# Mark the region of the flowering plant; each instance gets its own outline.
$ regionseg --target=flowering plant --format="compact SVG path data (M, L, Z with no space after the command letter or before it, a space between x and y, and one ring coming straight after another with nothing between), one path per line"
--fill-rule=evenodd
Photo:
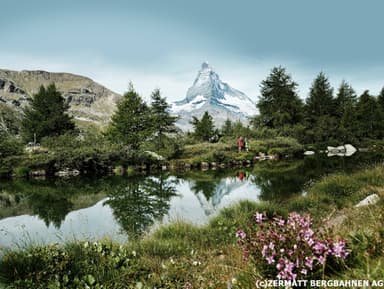
M312 221L309 215L301 215L294 212L289 214L286 220L279 215L269 219L265 213L257 212L254 217L255 227L248 229L248 232L239 229L236 233L239 245L242 247L245 259L252 258L262 272L270 277L285 280L290 280L307 279L312 274L326 267L327 258L334 258L344 260L350 252L346 248L346 243L345 239L333 240L324 237L325 233L324 229L315 230L311 227Z

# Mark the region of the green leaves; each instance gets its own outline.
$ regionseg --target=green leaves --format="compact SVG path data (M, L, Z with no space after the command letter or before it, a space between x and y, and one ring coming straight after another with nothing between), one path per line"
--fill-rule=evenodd
M112 142L118 143L129 147L133 152L137 152L145 144L148 149L160 152L169 145L169 134L176 132L175 122L178 117L171 116L168 110L170 106L166 101L166 99L162 97L159 89L154 90L151 96L151 106L147 105L131 85L128 92L124 94L123 98L119 104L116 112L112 117L112 121L107 131L107 135Z
M214 126L212 116L206 111L203 116L200 120L195 117L193 117L192 124L194 128L194 136L199 140L205 141L209 141L211 137L215 134Z
M112 117L112 120L107 132L107 136L114 142L129 146L133 150L137 150L143 142L147 140L151 132L150 127L149 109L148 107L136 91L135 91L131 85L128 92L124 94L123 98L117 106L117 110Z
M53 83L47 87L41 86L39 92L35 95L30 105L24 111L24 117L22 120L22 133L25 141L34 141L34 133L38 142L44 136L57 136L69 131L74 131L75 127L71 117L67 114L68 106L61 94L56 88Z
M261 94L259 102L257 104L260 114L256 123L262 127L275 128L280 128L287 125L294 125L298 123L302 120L302 102L298 96L296 90L297 85L286 72L285 68L281 67L274 67L270 74L261 84Z
M151 124L153 131L153 135L156 145L156 150L158 151L165 147L166 138L166 134L173 133L177 132L175 124L177 117L171 116L169 112L170 105L166 101L166 99L161 97L160 91L159 89L155 89L151 96L151 109L150 107L151 115Z

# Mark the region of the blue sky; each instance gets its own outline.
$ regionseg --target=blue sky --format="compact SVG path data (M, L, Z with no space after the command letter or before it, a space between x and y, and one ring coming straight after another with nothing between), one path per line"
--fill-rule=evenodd
M231 1L201 0L187 1L177 0L105 1L89 0L65 1L44 0L24 1L18 0L8 1L0 0L1 15L0 20L0 68L17 69L37 69L70 72L87 76L120 93L124 92L128 86L129 81L133 81L136 88L146 99L154 88L160 88L170 101L184 98L187 88L191 85L202 62L207 61L213 65L223 80L246 93L256 101L260 83L274 66L283 65L299 84L299 95L306 98L311 81L321 71L325 72L333 85L337 87L342 79L348 80L359 93L368 88L376 95L384 84L384 43L382 13L384 9L384 2L379 0L358 1L354 0L290 0L243 0Z

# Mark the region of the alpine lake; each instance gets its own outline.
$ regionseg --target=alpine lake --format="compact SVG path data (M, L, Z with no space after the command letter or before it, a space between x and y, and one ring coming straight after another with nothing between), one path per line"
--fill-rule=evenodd
M183 220L197 225L205 223L223 208L232 205L241 200L249 200L257 202L265 201L281 203L296 194L305 194L308 187L317 180L328 174L336 172L351 172L383 161L383 154L357 152L351 157L328 157L323 154L304 157L298 160L261 161L249 167L207 171L193 170L176 173L163 173L149 175L119 176L112 175L99 178L83 177L0 181L0 256L2 249L12 249L21 248L33 244L59 243L82 240L96 240L107 238L120 242L126 242L132 237L140 236L162 225L177 220Z

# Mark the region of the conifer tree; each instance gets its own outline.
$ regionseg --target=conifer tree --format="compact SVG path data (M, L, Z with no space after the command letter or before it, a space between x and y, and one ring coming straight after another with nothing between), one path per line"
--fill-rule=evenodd
M377 101L374 96L370 95L367 89L360 97L356 107L356 118L355 133L360 140L371 138L375 138L382 137L383 133L383 116L380 109Z
M51 136L57 136L69 132L74 131L75 125L71 117L66 113L69 107L66 103L60 92L56 89L55 84L50 84L47 88L41 86L38 93L34 95L31 103L24 111L24 116L22 120L22 133L25 141L30 141L34 140L34 134L38 142L42 137Z
M226 136L232 136L233 134L233 125L232 121L228 118L227 118L223 125L221 129L221 133Z
M110 125L107 131L107 135L113 142L122 144L127 146L134 151L138 149L143 142L147 140L151 133L149 108L139 95L134 89L132 84L130 84L128 92L126 92L120 102L118 103L116 111L112 117Z
M338 90L335 100L335 106L336 116L340 119L345 113L348 108L349 111L349 108L355 106L355 105L357 101L357 96L353 88L347 82L343 80Z
M298 96L296 91L297 85L286 72L285 68L281 67L274 67L270 74L261 84L261 96L259 101L257 104L260 114L255 122L261 126L272 128L281 128L285 126L295 125L302 120L302 102Z
M379 106L382 111L384 112L384 87L383 87L379 94L377 99L378 103Z
M155 89L151 96L151 125L153 132L157 150L158 150L164 147L164 139L166 138L166 134L173 133L177 131L175 124L177 117L171 116L169 111L170 105L167 103L166 98L162 98L161 94L159 89Z
M338 126L338 122L335 116L336 112L335 107L335 103L333 97L333 90L326 75L321 72L314 80L310 89L309 97L306 99L306 103L304 107L305 113L305 120L307 129L306 132L307 136L306 141L311 143L316 142L328 142L335 139L337 137L336 130Z
M335 114L335 105L333 97L333 90L330 84L328 79L322 71L314 80L310 89L309 97L307 98L305 106L306 114L306 118L311 124L315 124L318 118L322 116L331 116Z
M206 111L203 116L200 120L195 117L193 117L192 124L194 127L194 136L199 140L205 141L209 141L211 137L215 134L214 126L212 116Z
M337 135L339 140L343 143L351 143L355 142L354 129L356 125L355 122L356 122L355 117L357 98L356 94L353 88L347 82L343 80L338 90L335 100L335 114L338 124Z

